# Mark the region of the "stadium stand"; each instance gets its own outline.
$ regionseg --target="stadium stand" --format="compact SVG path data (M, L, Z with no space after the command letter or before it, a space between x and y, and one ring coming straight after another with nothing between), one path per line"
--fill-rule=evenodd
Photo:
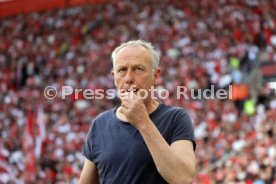
M170 98L165 100L164 103L177 105L186 108L192 117L197 144L196 156L198 173L193 183L231 183L264 184L276 183L276 101L275 92L264 79L260 67L264 63L276 63L276 1L262 0L204 0L200 1L156 0L151 1L143 0L128 1L124 0L101 4L70 7L5 17L0 20L0 179L0 183L77 183L81 171L84 158L81 152L92 119L101 112L117 104L119 100L99 99L84 99L82 94L73 94L63 99L60 92L63 85L71 86L75 89L107 89L114 88L113 80L110 73L112 66L110 55L115 46L124 41L141 38L152 42L160 50L162 79L158 87L170 90ZM218 89L224 89L231 84L234 89L233 99L220 100L197 99L199 100L176 99L176 85L205 89L213 85ZM46 86L54 86L59 92L54 99L46 99L43 93Z

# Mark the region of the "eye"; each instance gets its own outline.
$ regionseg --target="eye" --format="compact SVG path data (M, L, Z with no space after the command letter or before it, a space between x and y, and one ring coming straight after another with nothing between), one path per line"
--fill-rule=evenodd
M126 68L120 68L116 71L120 74L122 74L126 72Z
M135 72L140 73L144 71L144 69L140 67L136 67L138 68L135 68Z

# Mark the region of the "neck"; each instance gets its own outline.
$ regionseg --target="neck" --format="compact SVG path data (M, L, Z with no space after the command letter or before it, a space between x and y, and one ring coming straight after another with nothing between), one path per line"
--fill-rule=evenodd
M149 99L151 100L144 102L146 109L148 113L149 114L156 110L159 104L159 102L153 99Z

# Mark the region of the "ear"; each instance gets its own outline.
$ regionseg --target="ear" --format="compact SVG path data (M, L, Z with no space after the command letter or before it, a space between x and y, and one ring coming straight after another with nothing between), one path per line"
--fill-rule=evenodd
M114 79L114 74L115 76L114 71L113 69L111 73Z
M154 81L155 85L159 83L160 81L159 82L161 72L160 68L157 68L154 74Z
M115 73L113 69L111 73L111 74L114 80L114 83L117 88L117 84L115 78Z

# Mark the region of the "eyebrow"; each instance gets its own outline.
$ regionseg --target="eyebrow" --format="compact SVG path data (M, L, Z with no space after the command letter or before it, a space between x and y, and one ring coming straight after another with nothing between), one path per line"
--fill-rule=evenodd
M131 68L140 67L145 68L145 66L141 64L133 64L135 65L131 66ZM114 69L117 69L126 67L128 67L124 64L118 66Z

